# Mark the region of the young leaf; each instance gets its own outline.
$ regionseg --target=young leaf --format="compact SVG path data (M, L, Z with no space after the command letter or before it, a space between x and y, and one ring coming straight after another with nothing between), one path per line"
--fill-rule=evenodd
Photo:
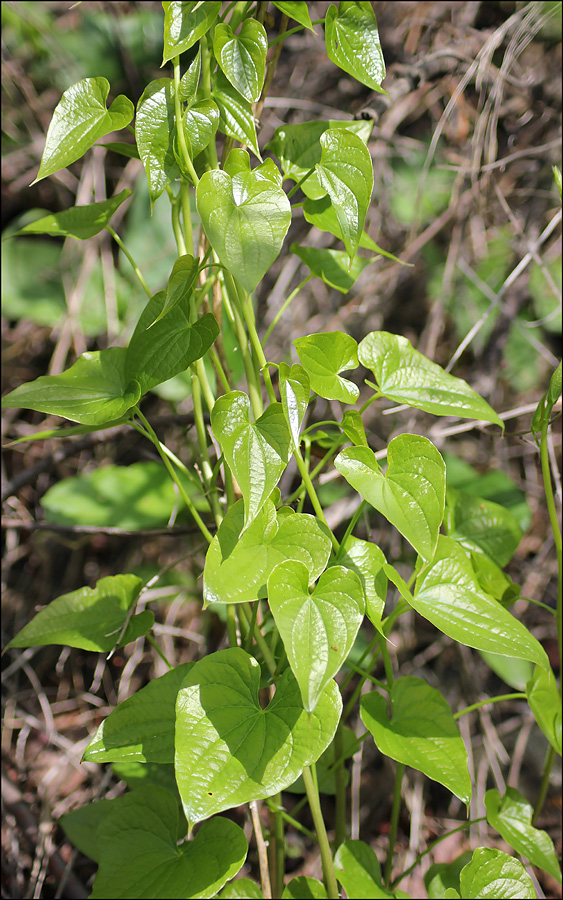
M47 135L43 154L38 174L33 184L78 160L98 140L108 134L126 127L133 119L134 107L130 100L122 94L115 98L108 111L106 103L110 85L105 77L85 78L66 90L54 111Z
M199 84L201 71L201 45L198 50L195 58L180 80L179 91L179 98L181 102L191 101L195 100Z
M504 429L502 421L490 406L462 379L452 376L412 347L409 341L402 336L385 332L372 332L361 341L358 351L359 361L373 372L380 391L386 398L438 415L451 415L463 418L474 418L498 424Z
M360 138L348 129L330 129L323 133L320 139L321 149L321 161L315 166L321 184L328 194L334 208L342 233L342 238L350 259L354 257L358 249L374 185L373 166L369 151Z
M333 681L327 685L313 713L308 714L302 705L299 687L290 670L286 670L277 683L275 695L265 710L259 704L260 667L255 659L239 648L230 648L209 655L194 665L178 695L176 725L176 777L186 817L193 824L221 811L255 799L271 796L293 783L305 767L316 761L332 740L341 714L342 704L339 690Z
M301 366L296 364L289 367L286 363L282 362L279 369L279 387L281 401L291 433L294 447L298 449L300 442L300 427L309 402L310 390L310 381L306 370Z
M160 78L149 83L138 102L135 123L135 135L140 158L146 170L152 207L167 185L181 174L174 152L175 119L174 96L174 84L171 78Z
M36 615L9 643L8 647L23 647L54 644L60 644L92 651L107 652L114 647L131 608L137 599L142 584L142 580L132 575L120 575L101 578L94 589L85 587L58 597ZM131 618L120 644L121 647L145 633L153 626L154 615L146 610Z
M194 362L205 354L219 334L219 327L213 315L209 312L191 326L189 320L189 297L185 297L178 303L170 308L167 314L162 318L165 300L164 292L159 292L147 304L138 322L127 349L125 372L126 379L133 379L140 384L142 394L185 370Z
M345 129L357 135L366 144L372 132L373 121L320 120L292 125L284 125L279 127L270 141L264 147L277 156L284 174L284 178L299 182L307 175L301 186L306 197L315 200L326 196L326 190L320 183L315 167L321 160L322 149L319 138L328 130Z
M226 514L207 552L203 578L204 605L215 602L226 603L251 601L267 596L266 586L269 576L277 564L289 560L295 560L305 564L311 580L317 579L326 566L330 554L331 544L329 533L317 518L310 515L292 512L278 517L272 500L268 500L245 531L243 531L243 501L237 501Z
M414 596L407 598L412 607L445 634L464 645L506 656L528 659L547 670L549 665L545 651L524 625L502 606L480 589L470 562L463 550L455 541L448 537L440 536L436 553L430 565L419 575Z
M374 258L368 259L356 256L351 263L347 253L335 250L305 247L293 242L290 247L290 251L300 258L315 276L319 277L328 285L345 294L349 291L363 270L369 265L374 262Z
M15 232L14 235L31 234L46 234L63 237L71 236L80 240L85 240L101 232L106 226L117 209L132 193L130 189L125 189L118 194L108 200L92 204L74 207L56 214L51 214L32 223Z
M547 392L540 401L537 407L532 420L531 427L533 432L537 432L541 431L544 422L549 419L554 405L562 394L562 364L561 361L550 379L550 385Z
M341 424L342 429L350 441L356 446L363 446L367 447L368 443L361 416L357 410L346 410L343 416Z
M229 25L221 23L216 26L213 39L213 51L217 61L223 72L232 85L247 101L254 102L259 99L264 82L266 59L268 44L266 31L261 23L251 18L243 21L239 34L235 35Z
M179 0L163 3L165 11L164 30L164 48L162 65L190 48L209 31L218 15L221 8L221 2L213 2L209 0L205 3L199 2L181 2Z
M356 447L344 449L335 460L335 467L360 494L366 500L387 518L426 561L431 560L436 548L445 505L445 464L439 452L427 438L409 434L398 435L388 446L388 465L386 473L382 473L372 450L367 447Z
M514 515L505 507L487 500L453 489L448 489L445 524L448 535L456 540L467 549L481 554L485 554L499 566L504 567L509 563L522 538L522 531Z
M387 93L380 86L385 77L385 65L380 43L376 19L371 2L348 2L341 0L338 8L330 5L325 18L325 38L327 54L331 61L363 84L380 93Z
M387 590L387 577L382 567L387 563L384 554L377 545L350 535L337 557L337 562L354 571L359 575L363 587L366 600L366 614L376 629L381 632L381 621L384 609Z
M289 17L293 19L315 33L310 17L306 2L300 2L300 0L292 0L292 2L273 2L273 6Z
M198 209L206 235L220 260L241 283L246 291L252 292L279 254L291 220L291 207L281 184L281 177L271 159L251 171L248 152L240 150L235 150L230 153L224 170L213 170L203 174L197 187L196 196Z
M191 296L196 284L199 267L199 258L195 259L191 254L185 254L177 259L174 263L172 271L166 289L166 294L162 308L153 324L159 321L173 309L177 305Z
M69 369L55 376L41 376L33 381L20 386L2 398L2 408L19 408L31 409L62 417L85 425L102 426L119 419L138 402L141 396L141 389L138 381L126 379L125 370L127 352L124 348L115 347L100 351L89 351L81 355Z
M551 668L545 669L538 666L535 670L534 674L526 686L528 702L538 725L550 743L559 755L562 756L562 715L561 704L556 679Z
M124 761L152 762L160 764L174 763L174 731L176 698L181 685L194 663L189 662L180 665L160 677L153 680L117 706L104 720L89 743L83 755L84 760L101 763Z
M212 100L205 99L191 103L185 111L183 119L184 130L188 151L192 160L204 150L214 138L219 125L220 114L217 106Z
M193 839L178 845L178 827L179 809L175 796L161 788L147 785L117 799L116 804L100 824L97 833L99 867L90 896L94 900L105 898L140 898L149 896L159 900L172 897L201 898L214 896L241 868L247 856L248 846L243 830L231 820L219 817L203 824Z
M250 400L244 392L234 391L220 397L216 402L211 415L211 426L243 495L244 503L244 530L248 527L271 494L288 462L291 438L281 403L272 403L255 423L250 422Z
M314 710L325 688L341 667L351 649L364 616L365 602L361 583L357 573L339 566L332 566L322 574L313 592L309 592L309 571L303 563L290 560L276 566L268 580L268 596L270 608L284 644L290 666L299 685L304 707L309 713Z
M380 752L402 763L421 771L430 778L444 785L465 803L469 804L471 797L471 785L465 747L449 705L440 692L421 679L409 676L394 680L390 690L391 720L388 716L386 699L375 690L363 696L361 702L361 717L364 724L371 733Z
M310 388L325 399L338 400L344 403L354 403L359 395L359 390L355 385L339 376L339 372L357 367L357 342L349 335L342 332L331 332L313 334L294 340L293 344L310 379Z
M515 788L507 787L502 800L498 791L494 789L487 791L484 798L487 820L498 832L509 845L520 854L528 858L531 863L547 872L561 884L561 872L552 840L546 832L533 827L532 822L533 808Z
M460 896L466 900L506 900L517 897L523 900L534 900L537 896L531 879L520 861L502 851L481 847L475 850L471 861L462 870L460 874Z
M255 121L251 104L235 89L221 71L217 71L213 78L213 98L219 108L220 114L220 130L227 135L249 146L258 159L262 160L257 140Z
M339 846L334 859L335 876L345 889L347 897L351 900L355 898L393 898L395 895L385 890L382 885L381 869L379 861L373 849L362 840L347 840Z

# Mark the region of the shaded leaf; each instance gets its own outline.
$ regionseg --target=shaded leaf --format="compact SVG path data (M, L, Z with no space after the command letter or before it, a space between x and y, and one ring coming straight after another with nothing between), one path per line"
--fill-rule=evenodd
M104 229L117 209L132 193L130 189L125 189L118 194L108 200L97 203L81 206L77 206L59 213L46 216L28 225L13 234L19 235L24 234L48 234L53 236L72 237L82 240L88 239Z
M557 688L557 683L552 668L545 669L537 666L533 676L525 686L529 704L537 723L549 742L560 756L562 755L562 714L560 698Z
M445 524L448 535L456 540L467 549L481 554L485 554L500 567L506 566L510 561L522 538L522 531L514 515L506 508L490 501L453 489L448 489Z
M351 264L347 253L341 251L301 246L293 242L290 246L290 251L300 258L315 276L319 277L328 285L343 293L347 293L351 288L363 270L375 260L367 259L357 256L353 259Z

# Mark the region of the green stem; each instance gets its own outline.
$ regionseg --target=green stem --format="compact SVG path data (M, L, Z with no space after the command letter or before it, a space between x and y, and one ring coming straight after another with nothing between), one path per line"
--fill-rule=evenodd
M298 32L304 30L305 26L299 25L271 40L268 44L268 48L273 46L286 37ZM325 20L324 18L313 21L312 24L313 26L319 24L324 24Z
M106 224L105 228L113 238L124 254L132 266L134 272L142 286L149 299L152 299L152 294L142 274L135 261L122 240L112 227Z
M271 675L274 676L276 669L276 665L275 660L266 641L257 625L253 630L253 636L261 652L265 662ZM239 613L246 623L249 629L251 628L251 616L247 609L245 604L239 604Z
M510 699L526 699L528 694L519 692L521 693L516 693L501 695L478 702L471 705L454 714L454 719L457 719L466 714L483 706Z
M180 198L182 210L182 217L184 229L184 237L187 251L193 256L193 236L191 214L190 198L189 193L190 189L187 183L182 180L180 187Z
M531 824L535 826L540 815L548 792L552 769L555 759L555 749L550 745L547 750L542 777L534 811Z
M179 257L185 255L187 252L185 241L180 222L179 197L175 197L168 185L168 193L171 204L172 226L178 250Z
M249 394L255 418L262 416L263 408L259 381L256 376L252 357L249 352L247 335L244 329L243 316L235 283L231 274L225 270L223 274L225 286L230 305L230 309L226 307L233 319L235 329L239 344L239 349L242 355L246 374Z
M479 818L467 821L457 827L446 832L434 841L422 852L418 854L414 862L392 882L390 886L393 891L399 883L418 866L422 858L432 852L437 845L453 834L486 820L485 816Z
M264 348L272 332L288 307L293 300L307 283L314 276L311 272L292 292L282 306L274 318L267 330L262 341L262 348Z
M396 772L394 794L390 825L388 849L385 868L384 883L385 888L389 889L391 879L394 849L396 840L401 801L401 793L402 783L405 765L398 762Z
M341 554L346 542L351 535L354 530L359 519L366 505L366 501L363 499L360 505L354 514L340 543L340 552Z
M146 635L147 642L148 641L170 670L175 667L170 663L161 649L158 645L155 640L148 631Z
M563 562L562 537L559 525L552 484L548 450L548 431L549 423L548 416L544 415L541 432L540 447L540 456L545 495L556 551L558 567L558 579L556 616L559 659L563 659ZM559 692L561 697L562 693L563 677L559 679Z
M229 641L229 646L232 648L238 646L237 634L236 611L234 604L227 604L226 607L227 632Z
M183 165L196 187L199 182L199 178L196 173L187 147L184 129L184 120L182 112L179 93L180 77L180 57L178 56L173 59L174 73L174 98L176 129L179 150Z
M339 552L340 547L339 543L329 527L323 510L311 480L306 466L304 462L299 449L294 448L294 455L299 471L316 514L323 524L329 529L332 544L335 554Z
M287 194L289 200L297 191L301 186L316 170L316 166L314 166L309 170L308 170Z
M279 813L283 820L288 824L303 834L311 840L315 842L317 841L317 835L313 832L305 827L296 819L289 814L280 806L275 802L275 798L280 795L275 795L275 797L266 799L266 803L273 813ZM280 894L276 896L282 896Z
M347 775L344 763L344 753L343 732L341 723L339 723L333 743L335 785L336 789L335 804L335 827L334 850L336 851L341 844L344 843L347 837Z
M277 793L272 799L275 808L270 807L271 829L272 839L270 845L270 867L272 890L272 896L275 898L281 897L284 890L285 860L284 835L284 820L281 808L282 802L281 793Z
M320 849L325 883L330 900L338 900L339 895L330 847L321 808L318 790L313 781L310 767L304 767L302 775Z
M374 402L382 397L384 395L378 391L363 404L359 411L360 416L373 402ZM370 385L368 386L373 386L369 382L365 382Z
M192 388L192 396L197 439L200 458L201 472L206 491L206 495L211 506L217 527L220 525L223 517L220 509L217 489L209 459L209 452L201 398L201 385L197 365L193 365L191 374Z

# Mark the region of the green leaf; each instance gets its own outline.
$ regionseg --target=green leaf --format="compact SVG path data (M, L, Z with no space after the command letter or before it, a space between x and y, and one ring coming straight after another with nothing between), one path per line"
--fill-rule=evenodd
M220 900L264 900L264 895L261 889L255 882L248 878L242 878L232 881L226 885L222 892L218 896Z
M474 418L498 424L504 429L502 421L490 406L462 379L452 376L412 347L409 341L404 337L386 332L372 332L361 341L358 352L360 362L373 372L380 391L386 398L438 415L451 415L463 418Z
M388 446L388 465L385 475L381 471L373 451L367 447L356 447L344 449L335 460L335 467L360 494L366 500L387 518L426 561L432 559L436 548L445 505L445 464L439 452L427 438L409 434L402 434L393 439Z
M455 859L450 863L436 863L432 865L424 875L424 882L427 892L429 900L445 900L448 888L455 893L450 895L455 898L459 898L459 892L458 894L460 874L461 870L471 859L472 855L471 851L467 851Z
M315 166L320 163L322 150L320 140L321 136L328 130L345 129L357 135L365 145L371 134L374 122L368 121L319 120L295 125L283 125L276 130L272 139L264 147L277 156L280 162L284 178L299 182L307 175L301 186L306 197L315 200L326 196L326 190L321 184Z
M191 254L185 254L177 259L174 263L172 271L166 289L166 294L162 308L153 324L157 322L170 312L173 308L190 297L196 284L199 268L199 258L195 259ZM189 315L189 306L185 310Z
M244 500L244 531L258 514L279 480L288 462L291 438L281 403L271 403L256 422L250 422L250 400L244 392L234 391L222 396L216 401L211 416L211 426L240 489Z
M334 859L334 866L336 877L343 887L349 900L354 900L367 897L376 898L393 898L393 894L386 891L382 886L381 869L377 856L371 847L362 840L347 840L339 846Z
M514 515L505 507L487 500L453 489L448 489L445 523L447 534L468 550L481 554L485 554L499 566L504 568L510 561L522 538L522 531Z
M276 565L268 580L268 601L276 624L284 644L290 666L300 688L304 707L309 713L314 710L326 687L342 666L353 645L365 612L365 603L362 585L356 573L341 566L332 566L323 573L313 591L309 592L309 570L303 563L290 560Z
M137 403L141 395L141 388L136 380L126 379L125 371L127 351L123 348L116 347L105 350L84 352L69 369L56 376L42 376L29 383L20 386L2 398L2 408L25 408L59 416L86 425L104 425L120 418Z
M109 813L115 804L117 799L104 799L96 802L87 804L60 817L57 821L70 841L87 857L97 862L98 858L96 843L96 835L97 829L101 822Z
M226 514L207 552L203 578L203 592L205 605L215 602L226 603L251 601L267 596L266 586L269 576L277 564L289 560L299 561L307 567L311 581L316 579L325 568L330 554L331 544L330 537L325 527L314 516L298 513L276 514L274 503L268 499L247 529L243 532L243 501L237 501Z
M101 724L85 750L83 760L102 763L125 761L152 762L161 764L174 762L174 742L175 706L178 692L184 679L194 664L190 662L178 666L160 677L153 680L117 706Z
M314 275L320 278L328 285L343 293L347 294L363 270L376 260L356 256L351 262L346 252L328 249L305 247L293 242L290 246L290 251L301 259Z
M518 897L522 900L534 900L537 896L531 879L520 862L502 851L481 847L475 850L471 861L462 870L460 876L460 895L466 900L507 900Z
M308 374L302 366L295 364L290 367L282 361L279 368L279 389L282 406L290 429L294 447L299 449L300 441L300 430L302 421L308 406L310 394L310 382Z
M358 367L357 343L351 336L343 332L333 332L313 334L294 340L293 344L310 379L310 388L322 397L331 400L339 400L344 403L355 403L359 395L359 390L356 385L340 377L339 372Z
M368 446L368 442L360 413L356 410L348 410L344 412L341 424L341 428L348 438L356 446Z
M531 863L547 872L558 881L562 881L560 869L552 840L546 832L535 828L532 824L533 808L515 788L507 787L502 800L498 791L493 789L486 792L484 800L488 822L514 850L528 858Z
M108 652L114 647L132 607L135 603L142 585L142 580L132 575L119 575L101 578L94 589L84 587L57 598L35 616L9 643L8 647L22 647L59 644L100 652ZM119 646L123 646L147 632L153 625L154 615L146 610L131 618Z
M471 785L465 747L449 705L440 692L421 679L410 676L394 680L390 692L391 720L388 716L386 699L375 690L363 696L361 702L361 717L364 724L371 733L378 748L383 754L418 770L449 789L467 805L471 800Z
M116 778L125 782L128 788L134 789L148 785L154 785L165 789L174 794L179 801L179 795L176 784L173 764L145 763L135 761L129 762L125 761L112 764L111 769ZM179 834L179 839L185 835L185 827L183 833Z
M162 193L167 185L179 177L180 171L174 152L175 121L174 90L173 80L169 78L160 78L149 83L138 101L135 124L135 135L139 154L147 174L152 209L156 200Z
M238 647L212 653L195 664L178 695L176 726L176 777L186 816L190 823L198 822L217 812L277 793L295 781L303 769L317 760L332 740L341 714L342 704L339 691L334 681L327 685L314 712L308 714L302 705L299 687L290 670L286 670L277 683L275 695L265 710L259 704L260 668L255 659Z
M315 763L315 768L319 793L333 796L337 795L337 788L334 764L335 760L335 745L333 741ZM340 729L342 741L342 751L338 756L344 758L351 758L356 752L358 748L358 740L354 731L347 727L341 725ZM285 789L289 793L302 795L307 792L301 775L294 783Z
M417 581L415 593L408 600L412 607L445 634L464 645L510 657L528 659L547 670L549 665L545 651L524 625L502 606L480 589L470 562L462 548L451 538L440 536L436 553L431 564L422 571Z
M337 562L357 573L363 586L366 602L366 614L374 626L381 632L381 621L384 609L387 590L387 577L383 569L386 559L380 548L376 545L350 535L337 556Z
M133 119L134 107L130 100L123 95L116 97L108 111L106 103L110 85L105 77L95 77L82 80L68 88L64 93L54 112L48 131L39 171L33 184L78 160L99 139L112 132L126 127Z
M197 50L197 55L180 80L179 91L179 100L183 102L195 100L199 84L201 71L201 46Z
M140 317L127 349L125 372L126 379L133 379L140 384L142 394L184 371L194 362L205 354L219 334L219 327L213 315L209 312L191 326L190 321L189 296L185 296L181 301L171 307L163 319L162 315L166 301L164 292L159 292L149 301Z
M321 151L321 161L315 166L321 184L328 194L333 206L341 229L343 241L350 259L354 257L358 249L374 185L373 166L370 153L360 138L349 130L337 129L329 129L320 136Z
M556 679L551 669L536 667L533 677L525 686L529 704L538 725L552 746L561 757L562 754L562 715L560 697L558 692Z
M487 664L502 680L516 691L525 691L526 685L532 676L534 669L533 665L529 660L515 659L481 650L479 653Z
M165 10L164 33L164 48L162 65L190 48L209 31L218 15L221 8L221 2L181 2L177 0L163 4Z
M116 805L100 824L97 834L97 844L99 851L99 867L90 896L93 900L116 898L204 898L213 896L240 870L247 856L248 846L243 830L232 821L219 816L203 824L193 839L177 845L179 809L175 797L163 788L148 785L118 799Z
M221 23L216 26L213 38L213 51L216 59L224 74L233 86L247 101L256 102L260 97L264 81L268 43L266 31L261 23L251 18L243 21L239 34L235 35L229 25Z
M492 501L501 505L510 510L516 518L522 530L527 532L532 520L531 511L526 501L526 495L504 471L494 470L481 473L460 458L446 451L443 455L446 463L446 471L447 487L456 488L472 495Z
M520 595L520 586L516 585L491 558L480 552L470 552L471 562L479 583L484 592L489 594L505 606L512 605Z
M363 84L380 93L386 93L380 86L385 77L385 65L380 43L376 19L371 2L347 2L341 0L338 8L330 5L325 18L325 38L327 54L331 61Z
M219 127L222 132L231 137L250 147L258 159L262 160L257 140L256 128L252 105L235 89L219 69L213 76L213 87L212 96L220 111L220 122Z
M293 19L315 33L310 17L306 2L300 2L300 0L292 0L292 2L273 2L273 6L289 17Z
M316 226L319 230L329 232L339 239L343 240L342 232L335 209L328 194L315 200L306 197L303 207L304 218L310 224ZM391 259L404 265L397 257L378 246L367 233L363 230L359 243L359 247Z
M166 527L174 510L185 510L185 505L167 471L160 461L151 460L125 466L109 465L62 479L50 487L40 500L47 521L63 525L77 525L120 528L126 530ZM207 502L194 483L182 473L177 473L187 494L192 498L197 509L209 510Z
M537 432L541 431L544 422L549 419L554 405L562 394L562 363L559 363L550 380L550 385L546 394L542 397L534 414L531 425L532 431Z
M291 220L291 207L281 184L281 177L273 162L269 160L251 171L248 152L234 149L229 155L224 170L214 170L203 174L197 187L197 206L206 235L222 263L249 293L253 291L279 254Z
M77 206L56 214L51 214L36 221L13 233L17 235L26 234L48 234L53 236L74 237L80 240L88 239L103 230L117 209L132 193L130 189L125 189L118 194L108 200L83 206Z
M183 121L187 147L192 160L206 148L215 136L219 125L220 115L218 107L212 100L204 99L190 104L184 114Z

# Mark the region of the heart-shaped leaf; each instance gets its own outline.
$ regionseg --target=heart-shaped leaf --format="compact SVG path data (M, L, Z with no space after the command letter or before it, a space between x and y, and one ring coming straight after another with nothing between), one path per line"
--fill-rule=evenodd
M289 17L293 19L315 33L310 17L309 11L306 2L301 2L301 0L292 0L292 2L273 2L273 6Z
M174 151L175 122L174 85L171 78L161 78L148 83L137 105L135 124L135 134L138 151L147 174L151 204L151 208L166 186L181 174Z
M94 589L84 587L57 598L38 613L9 643L8 647L23 647L54 644L60 644L100 652L107 652L114 647L123 627L138 596L142 584L142 580L132 575L120 575L101 578ZM132 617L120 642L121 647L146 633L154 624L154 615L146 610Z
M134 380L140 384L142 394L187 369L194 362L205 354L219 334L219 327L213 315L209 312L191 326L190 322L189 295L169 307L163 319L162 314L165 309L166 299L164 292L159 292L147 304L140 317L127 349L125 372L125 379Z
M332 740L341 714L342 704L339 690L334 682L328 683L313 713L307 713L302 704L298 683L288 668L276 684L276 693L265 710L259 704L260 668L255 659L238 647L212 653L194 665L178 695L176 726L176 777L186 816L190 823L198 822L217 812L277 793L295 781L304 768L317 760Z
M343 241L350 259L354 257L358 249L374 185L373 166L370 153L360 138L348 129L330 129L323 133L320 139L321 149L321 161L315 166L321 184L329 195L341 229Z
M380 93L386 93L380 86L385 77L385 65L380 43L376 18L371 3L365 2L349 2L341 0L338 7L330 6L326 13L325 22L325 38L327 54L331 61L363 84Z
M562 716L561 703L555 676L551 668L545 669L538 666L535 670L532 678L526 685L526 691L529 704L538 725L552 746L561 757L562 753Z
M215 136L219 123L220 115L218 107L212 100L206 99L195 102L188 106L183 117L184 132L188 150L192 160L206 148Z
M238 501L227 513L207 552L203 581L203 590L205 605L214 602L228 603L237 602L248 602L267 595L266 586L269 575L277 564L289 559L300 561L306 566L311 580L316 579L325 568L330 554L331 544L330 537L325 527L313 516L289 512L285 515L276 515L274 503L268 499L257 516L243 533L243 501Z
M126 127L133 119L134 107L130 100L122 94L115 98L108 111L106 103L110 85L107 79L103 77L85 79L73 85L66 90L54 111L47 135L38 175L33 184L78 160L99 139L112 132Z
M255 518L275 487L288 462L291 438L281 403L272 403L254 423L250 422L250 400L244 392L234 391L220 397L215 404L211 416L211 423L214 434L220 445L231 470L240 488L244 501L244 529Z
M101 724L84 752L83 760L102 763L122 761L154 762L159 764L174 763L174 744L175 708L178 690L194 663L185 663L155 679L118 705Z
M460 874L460 896L466 900L510 900L517 897L523 900L534 900L537 896L531 879L521 862L502 851L480 847L474 851L472 859L462 870Z
M313 592L309 593L309 569L301 562L290 560L277 565L268 579L268 596L270 608L284 644L290 666L299 685L304 706L307 711L314 710L326 686L342 666L354 642L365 612L365 599L359 576L354 572L341 566L332 566L322 574Z
M360 840L347 840L339 846L334 859L335 876L345 889L347 897L351 900L355 898L394 898L393 894L385 891L382 885L381 869L379 861L373 849L367 844Z
M252 105L235 89L219 69L213 77L213 89L212 96L220 111L220 122L219 127L222 132L249 146L258 159L262 160L257 140L256 128Z
M235 35L229 25L221 23L216 26L213 39L213 50L217 61L223 72L232 85L247 101L254 102L259 99L264 82L266 59L268 44L266 31L261 23L251 18L243 21L239 34Z
M488 822L516 851L529 859L532 864L541 868L561 883L561 873L552 840L546 832L532 826L533 808L515 788L507 787L502 800L498 791L493 789L486 792L484 800Z
M434 556L445 505L445 464L439 452L428 439L417 435L403 434L393 439L388 446L388 465L386 473L382 474L373 451L367 447L356 447L344 449L335 460L335 467L360 494L366 500L387 518L426 561Z
M279 369L279 388L282 405L290 429L294 447L298 449L300 442L300 427L309 402L310 390L310 382L309 377L305 369L297 364L290 366L282 362Z
M284 125L277 129L272 139L264 147L278 157L285 178L298 182L302 181L301 188L306 197L315 200L326 196L326 190L321 184L315 167L321 160L322 149L320 139L327 130L346 129L357 135L365 145L371 134L374 122L362 120L353 121L331 120L321 120L293 125Z
M231 164L237 170L231 177L228 164L225 170L215 170L204 173L198 185L196 194L198 209L206 235L220 260L242 284L246 291L252 292L279 254L291 220L291 207L281 184L281 177L271 160L251 171L248 153L239 150L229 153Z
M247 856L248 846L243 830L230 820L219 816L203 824L193 839L178 845L177 837L179 810L175 797L164 789L148 785L118 799L114 807L99 825L96 838L99 856L99 867L90 896L94 900L116 898L202 898L214 896L241 868Z
M502 421L490 406L462 379L452 376L412 347L409 341L402 336L385 332L372 332L361 341L358 350L359 361L373 372L380 391L386 398L438 415L451 415L463 418L474 418L498 424L504 429Z
M208 0L204 3L200 2L182 2L182 0L173 0L163 4L165 12L163 65L167 62L190 48L210 30L221 9L221 2L215 2Z
M361 702L361 717L364 724L371 733L378 748L383 754L423 772L427 776L445 786L468 805L471 798L471 784L465 747L449 705L440 692L421 679L410 676L394 680L390 690L391 720L388 716L386 699L375 690L363 696Z
M358 367L357 342L349 335L342 332L330 332L313 334L294 340L293 344L310 379L310 388L325 399L338 400L345 403L354 403L360 394L357 386L339 376L339 372Z
M141 396L141 387L137 380L126 379L125 371L127 352L124 348L114 347L106 350L84 352L68 370L53 376L41 376L33 381L20 386L2 398L2 408L18 408L31 409L62 417L86 425L104 425L120 418L138 402Z
M328 285L343 293L347 293L353 285L363 270L375 260L367 259L357 256L351 262L347 254L341 251L301 246L294 242L290 246L290 251L300 258L315 276L319 277Z
M448 489L445 523L448 535L456 540L467 549L481 554L485 554L499 566L504 567L509 563L522 538L522 531L515 516L506 508L496 503L453 489Z
M436 553L430 565L423 569L417 581L415 594L406 598L413 608L445 634L464 645L510 657L528 659L549 671L549 665L545 651L524 625L500 604L481 590L469 560L461 547L451 538L440 535Z
M63 237L69 236L81 240L85 240L97 234L104 229L117 209L132 193L130 189L125 189L110 199L101 202L81 206L77 206L59 213L49 215L33 222L14 233L15 235L30 234L46 234Z
M374 626L381 632L381 621L385 604L388 580L383 568L386 563L386 559L382 551L377 545L350 535L342 546L337 557L337 562L356 572L360 578L364 591L366 602L366 614Z

